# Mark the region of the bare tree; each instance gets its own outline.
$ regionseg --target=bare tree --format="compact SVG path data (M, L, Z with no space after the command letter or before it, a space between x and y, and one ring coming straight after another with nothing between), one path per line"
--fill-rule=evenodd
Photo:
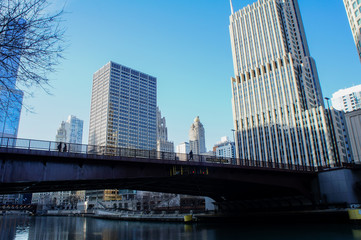
M0 85L1 91L7 91L10 101L22 101L22 94L14 94L14 89L19 89L24 91L25 95L32 95L33 87L39 87L48 93L49 81L48 74L55 71L55 67L63 56L64 46L64 30L60 27L63 11L61 10L55 13L48 13L49 4L48 0L0 0ZM8 103L4 104L4 99L0 99L3 109Z

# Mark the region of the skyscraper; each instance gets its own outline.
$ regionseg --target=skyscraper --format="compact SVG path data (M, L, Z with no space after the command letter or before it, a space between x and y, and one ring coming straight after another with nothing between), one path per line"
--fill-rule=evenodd
M67 121L62 121L61 125L57 131L56 140L56 142L73 143L78 144L82 144L83 126L83 121L72 115L69 115Z
M156 109L157 103L156 99L157 93L157 85L156 78L138 71L113 62L109 62L95 73L94 72L93 79L89 133L89 145L93 145L111 147L117 147L152 150L156 150L157 146L157 130ZM118 190L101 190L87 191L87 195L92 204L97 204L98 201L105 201L113 199L119 199Z
M188 154L190 150L190 147L188 142L183 142L176 146L176 152L179 153L183 153Z
M205 131L203 125L200 121L199 116L197 116L191 126L189 132L189 141L190 151L191 149L194 154L199 154L204 153L206 152L205 141Z
M91 106L89 134L89 145L132 148L139 149L156 150L156 105L157 87L156 78L135 70L110 61L93 75L93 82Z
M21 54L21 47L23 44L25 37L25 32L23 25L27 22L23 19L17 19L19 20L14 20L8 25L4 35L1 39L3 47L0 50L0 62L2 63L0 66L0 130L1 137L7 137L16 138L17 136L23 98L23 91L16 88L16 82Z
M361 62L361 0L343 0L345 7L351 30L360 60Z
M331 99L333 107L338 110L342 110L346 112L355 111L353 110L361 109L361 83L360 85L354 86L346 89L342 89L336 92L332 95L332 99Z
M157 151L168 152L174 152L174 146L173 142L168 141L168 134L167 130L165 117L162 117L161 112L157 106Z
M236 12L231 8L232 13L230 17L230 31L235 77L231 79L232 87L232 101L236 142L236 154L239 158L269 162L299 164L315 166L333 164L335 159L330 138L330 134L315 62L310 55L298 5L297 0L260 0Z

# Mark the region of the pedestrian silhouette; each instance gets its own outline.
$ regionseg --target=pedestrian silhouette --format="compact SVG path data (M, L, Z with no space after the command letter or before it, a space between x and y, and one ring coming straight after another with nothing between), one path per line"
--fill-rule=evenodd
M193 160L193 152L192 149L189 153L189 155L190 159L188 160Z
M58 144L57 148L59 152L61 152L62 146L62 142L58 143Z
M67 152L67 147L66 143L64 143L63 152Z

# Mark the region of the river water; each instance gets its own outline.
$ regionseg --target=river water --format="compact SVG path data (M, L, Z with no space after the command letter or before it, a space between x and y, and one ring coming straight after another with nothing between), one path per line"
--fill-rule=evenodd
M264 224L266 223L247 225L242 224L214 223L210 224L200 223L194 224L172 223L150 222L133 222L90 218L74 217L36 217L14 216L0 216L0 240L111 240L115 239L128 240L176 240L180 239L201 240L218 240L239 239L246 240L250 239L259 240L322 240L340 240L357 239L361 240L361 229L354 229L353 225L343 224Z

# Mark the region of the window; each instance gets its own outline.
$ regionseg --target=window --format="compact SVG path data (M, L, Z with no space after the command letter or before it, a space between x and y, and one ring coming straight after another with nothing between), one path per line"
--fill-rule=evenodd
M356 18L359 14L359 12L358 8L355 12L355 13Z
M356 10L357 5L356 1L352 3L354 4L352 5L354 10L355 8Z

